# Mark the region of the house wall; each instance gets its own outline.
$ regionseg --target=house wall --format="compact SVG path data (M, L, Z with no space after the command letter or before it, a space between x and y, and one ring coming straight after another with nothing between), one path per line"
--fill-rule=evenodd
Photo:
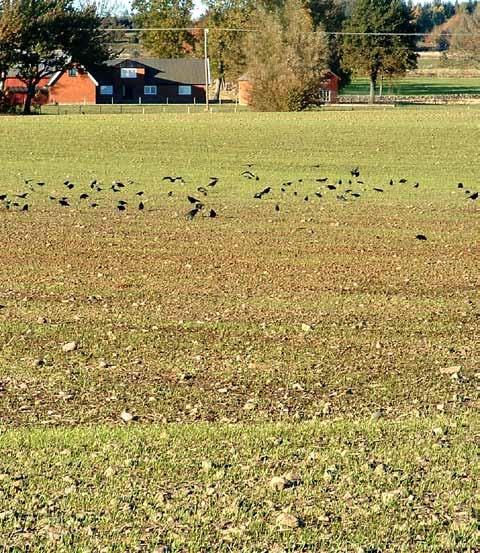
M5 91L7 92L10 104L17 106L22 106L25 101L26 93L18 91L14 92L8 92L9 89L14 88L25 88L25 83L21 80L15 77L7 77L5 81ZM37 91L37 93L34 102L36 104L44 104L48 102L48 95ZM43 89L47 84L50 79L46 78L40 81L39 85L37 85L37 89Z
M80 72L75 76L70 76L66 70L49 89L49 102L61 104L96 104L96 85L86 72Z

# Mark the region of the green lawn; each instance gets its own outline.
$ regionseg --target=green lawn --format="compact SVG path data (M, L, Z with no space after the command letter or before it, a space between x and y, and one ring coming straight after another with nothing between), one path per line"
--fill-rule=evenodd
M0 255L0 545L11 551L289 551L466 551L478 552L479 322L479 200L469 199L480 190L476 160L479 145L477 111L466 107L282 114L175 113L0 118L1 164ZM270 489L271 478L297 472L297 484L281 492ZM283 511L295 512L303 527L286 529L276 521ZM193 221L186 221L189 195L206 204ZM258 179L242 176L248 163ZM273 189L260 200L253 196L268 187ZM172 183L163 179L166 175L183 177ZM361 175L355 179L349 171L358 166ZM73 351L62 350L68 342L76 342Z
M429 95L452 95L456 94L465 95L480 95L480 77L476 78L448 77L405 77L396 79L391 82L385 81L383 89L383 95L390 95L418 96ZM351 84L342 89L341 94L348 95L365 95L369 93L369 81L365 78L354 78Z

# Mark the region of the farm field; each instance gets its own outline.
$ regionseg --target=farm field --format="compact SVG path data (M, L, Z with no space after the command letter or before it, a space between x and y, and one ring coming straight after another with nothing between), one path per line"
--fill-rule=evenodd
M479 230L478 169L479 125L475 109L442 107L427 109L289 114L167 114L0 118L2 138L0 208L0 544L13 550L50 551L398 551L478 551L480 255ZM191 221L184 218L192 206L188 194L206 204Z
M480 77L465 77L453 76L449 77L423 76L408 76L396 79L391 82L387 81L384 82L383 95L421 96L448 95L476 95L480 94ZM367 78L353 78L352 82L341 90L341 94L348 95L367 95L369 92L369 82Z

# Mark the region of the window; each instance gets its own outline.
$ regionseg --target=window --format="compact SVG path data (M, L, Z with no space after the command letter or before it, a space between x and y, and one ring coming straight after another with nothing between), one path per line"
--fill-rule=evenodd
M129 79L136 78L137 74L137 72L136 68L121 68L121 78Z
M192 95L192 89L191 85L179 85L178 90L178 94L183 96L187 96Z
M157 86L149 85L151 86L144 86L144 95L157 95Z
M113 95L113 86L111 85L103 85L101 86L100 87L100 94L103 95Z
M73 67L68 69L68 76L71 77L76 77L78 74L78 69L75 67Z

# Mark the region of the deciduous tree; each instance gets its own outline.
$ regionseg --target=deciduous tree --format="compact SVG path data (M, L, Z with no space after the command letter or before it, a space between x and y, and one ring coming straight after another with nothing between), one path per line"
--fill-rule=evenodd
M404 74L407 70L416 66L417 56L415 52L416 38L407 34L414 32L410 19L409 8L400 0L356 0L351 18L345 26L345 31L356 34L345 36L343 43L343 62L345 66L351 68L354 73L367 76L370 80L370 101L374 103L377 82L380 76L384 75L390 77L395 75Z

